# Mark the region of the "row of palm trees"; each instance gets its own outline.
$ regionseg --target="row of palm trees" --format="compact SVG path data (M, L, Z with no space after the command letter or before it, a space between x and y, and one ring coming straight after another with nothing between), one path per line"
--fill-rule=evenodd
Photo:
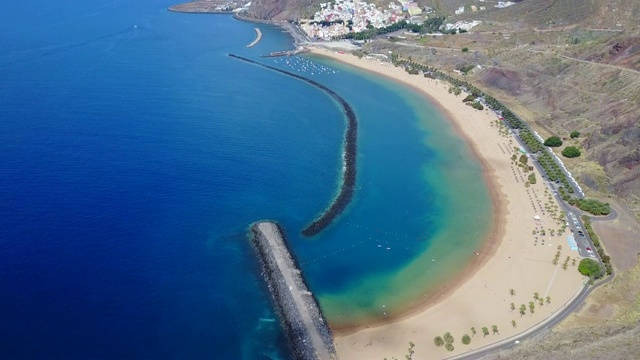
M440 347L444 346L447 351L454 351L454 338L449 331L442 336L436 336L434 339L435 346ZM534 292L533 297L534 301L530 301L528 305L529 311L532 316L535 312L535 301L538 301L539 305L543 306L545 302L550 305L552 297L548 296L544 298L540 296L539 292ZM472 338L468 334L464 334L461 339L461 342L465 345L470 344ZM527 313L527 307L525 304L521 304L519 308L519 312L522 317ZM481 328L484 337L491 335L488 327L485 326ZM491 325L491 333L496 334L500 334L497 325ZM470 327L471 336L474 336L478 333L475 327ZM508 289L510 296L516 296L516 291L512 288ZM516 309L515 302L510 302L510 310L513 311ZM513 328L517 327L517 321L512 319L511 324Z
M447 351L453 351L454 349L453 343L454 339L450 332L446 332L443 336L436 336L434 339L434 344L438 347L444 346ZM472 339L468 334L464 334L461 339L461 342L465 345L469 345ZM485 327L480 328L484 336L488 336L490 333L489 328ZM499 333L497 325L491 325L491 331L494 335ZM474 326L470 328L472 336L475 336L477 332ZM515 319L512 323L515 328Z

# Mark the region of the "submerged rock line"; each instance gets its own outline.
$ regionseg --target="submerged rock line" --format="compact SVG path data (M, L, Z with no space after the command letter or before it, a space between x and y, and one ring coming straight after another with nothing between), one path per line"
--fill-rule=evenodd
M338 195L324 213L317 218L304 229L302 230L302 234L309 237L318 234L332 223L335 218L341 214L351 201L355 190L356 174L357 130L357 119L355 113L350 105L346 100L329 88L317 82L299 75L265 64L233 54L229 54L230 57L263 67L289 76L303 81L316 87L322 90L340 104L347 120L347 125L343 149L343 170L342 183Z

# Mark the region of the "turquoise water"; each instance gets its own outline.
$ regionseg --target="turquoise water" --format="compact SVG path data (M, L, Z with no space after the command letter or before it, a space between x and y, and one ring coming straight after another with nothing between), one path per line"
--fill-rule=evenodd
M340 325L381 316L379 303L400 309L465 263L488 228L490 205L479 167L464 144L427 100L401 86L327 60L304 58L288 65L280 60L259 58L260 54L292 47L291 39L279 29L260 25L264 39L251 50L244 47L255 38L254 26L228 17L167 13L168 0L60 2L29 0L7 4L0 20L0 69L1 153L0 190L0 358L205 358L250 359L289 357L259 271L245 234L251 221L273 219L282 224L311 287L332 323ZM332 226L314 238L303 238L299 232L329 205L338 190L344 120L338 106L321 91L294 79L227 57L230 52L302 73L332 88L352 104L359 118L358 186L353 202ZM324 69L313 74L301 65L310 62Z

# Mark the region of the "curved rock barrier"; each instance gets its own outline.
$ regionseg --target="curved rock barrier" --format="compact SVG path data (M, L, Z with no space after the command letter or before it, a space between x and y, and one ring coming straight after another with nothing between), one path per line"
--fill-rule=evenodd
M250 48L254 46L258 43L259 43L262 38L262 34L260 29L258 28L254 28L254 29L256 33L256 38L251 43L246 46L246 48Z
M330 225L335 218L343 212L350 202L355 191L356 175L357 131L357 119L355 113L349 104L339 95L327 87L315 81L293 73L249 59L233 54L229 54L230 57L270 69L306 82L322 90L340 104L347 120L343 152L343 170L342 183L337 196L325 211L302 231L303 236L314 236Z
M251 242L258 255L262 268L262 272L269 289L279 317L295 359L306 360L326 360L337 359L331 331L326 322L314 296L308 289L299 269L288 249L281 229L274 222L255 222L251 227Z

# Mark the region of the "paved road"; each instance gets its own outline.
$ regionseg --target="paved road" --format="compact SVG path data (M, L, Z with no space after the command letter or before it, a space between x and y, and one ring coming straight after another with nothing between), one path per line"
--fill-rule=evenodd
M541 324L523 333L477 350L473 352L452 357L446 360L474 360L481 359L489 355L503 350L507 350L513 348L523 341L552 328L581 306L588 295L597 288L605 284L613 279L615 274L612 273L610 276L593 286L585 286L574 300L565 307ZM584 228L581 218L582 211L571 206L562 200L557 190L556 184L546 180L546 185L549 187L557 201L567 216L569 227L574 235L579 248L578 251L581 257L595 259L601 262L599 255L594 249L590 253L587 248L595 249L592 242ZM615 210L611 208L611 212L608 216L600 217L591 217L592 221L601 221L614 220L618 216ZM584 233L584 238L577 236L578 229ZM541 168L537 169L542 173L544 173Z
M610 210L610 214L606 216L594 216L583 212L583 214L590 216L590 218L592 222L597 221L607 221L614 220L618 217L618 213L615 209L611 207Z

